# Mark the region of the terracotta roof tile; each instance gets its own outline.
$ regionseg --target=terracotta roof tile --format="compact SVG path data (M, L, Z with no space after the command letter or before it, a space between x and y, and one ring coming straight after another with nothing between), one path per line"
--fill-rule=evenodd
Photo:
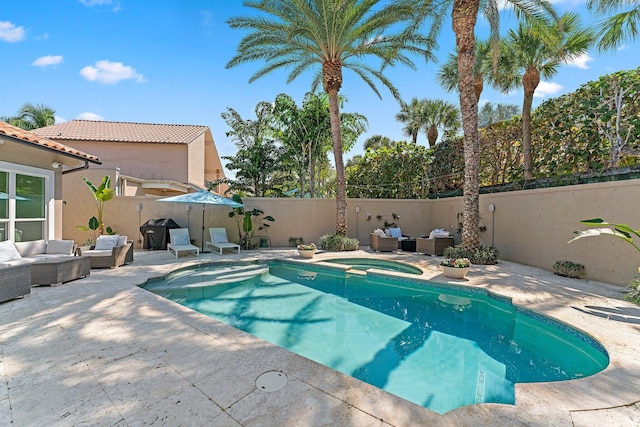
M37 129L38 134L55 140L98 141L141 143L186 144L192 141L200 135L208 130L208 126L192 125L158 124L79 120L73 120L59 124Z
M32 131L27 131L18 127L10 125L4 122L0 121L0 135L5 135L19 140L25 143L31 144L35 146L59 152L61 154L89 161L96 164L101 164L100 159L96 156L91 155L71 147L62 144L42 136Z

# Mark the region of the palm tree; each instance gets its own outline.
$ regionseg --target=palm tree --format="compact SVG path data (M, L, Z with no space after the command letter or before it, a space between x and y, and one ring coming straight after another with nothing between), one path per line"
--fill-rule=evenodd
M479 110L479 128L484 128L490 126L491 124L511 119L511 118L520 114L520 110L518 106L514 104L501 104L503 103L493 104L490 102L485 102Z
M363 146L365 151L369 150L374 151L381 147L387 147L391 146L394 142L390 138L380 135L373 135L364 141Z
M631 41L638 37L640 25L640 0L587 0L587 8L594 11L599 15L604 15L610 12L616 12L628 6L631 10L616 13L604 19L596 25L597 31L599 35L599 40L597 45L599 50L602 51L618 48L624 41Z
M25 103L14 117L2 117L2 120L10 124L26 130L31 130L56 124L55 123L55 110L43 104L37 104Z
M415 9L416 19L425 19L430 17L436 20L432 26L431 32L439 29L447 12L451 7L452 27L456 38L458 74L458 88L462 120L465 167L464 186L464 207L462 241L462 247L472 251L479 247L479 186L480 148L478 132L478 101L475 94L475 26L481 7L490 26L490 43L495 47L499 32L499 0L444 0L440 2L432 2L425 0L421 3L424 7ZM517 15L532 19L540 19L548 13L555 18L555 13L550 3L545 0L508 0L507 3L513 6Z
M565 13L555 22L539 22L534 25L522 21L515 30L510 30L505 41L505 52L501 59L506 69L513 69L512 78L502 81L504 90L508 90L520 81L524 89L524 97L522 111L522 140L524 171L524 179L533 179L532 166L531 139L531 112L534 93L542 77L547 79L556 74L560 65L585 53L592 44L594 40L593 32L589 29L583 29L578 15L574 13Z
M336 234L347 235L347 223L346 181L345 177L338 93L343 83L343 69L354 71L380 96L373 79L377 79L388 88L395 97L400 98L397 90L382 72L362 61L368 57L380 60L382 66L393 65L399 62L415 69L415 65L407 54L419 54L427 59L433 59L430 49L433 45L432 39L417 32L409 23L414 17L415 0L399 0L382 7L379 0L273 0L269 1L245 1L245 5L263 13L255 16L231 18L228 22L231 27L250 31L239 43L236 54L227 65L227 69L249 61L264 60L266 65L250 77L251 82L275 70L286 68L290 69L288 83L307 71L315 69L316 73L312 86L312 91L321 84L328 96L333 148L336 172Z
M426 131L429 147L433 149L439 136L438 129L443 127L445 134L454 133L460 128L460 118L459 111L455 105L443 100L425 100L424 123L422 129Z
M476 40L475 45L475 63L473 72L474 74L474 91L476 98L476 102L479 102L481 94L484 88L484 81L487 79L492 81L493 77L492 56L492 50L489 42ZM437 75L438 82L446 91L451 92L458 89L459 80L458 79L458 67L457 63L458 57L456 48L456 52L449 55L447 61L440 68Z
M409 104L402 101L400 102L401 108L400 112L396 114L396 120L406 124L405 125L402 130L404 135L412 138L412 142L416 145L418 135L420 131L424 126L425 122L425 105L424 101L414 97Z

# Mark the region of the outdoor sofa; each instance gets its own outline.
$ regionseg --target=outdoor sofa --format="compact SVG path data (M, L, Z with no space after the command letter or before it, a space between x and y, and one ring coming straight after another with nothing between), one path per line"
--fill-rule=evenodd
M395 228L388 228L384 230L380 229L377 229L370 233L370 247L372 250L381 252L388 251L395 251L399 249L401 241L410 239L410 236L402 234L401 228L393 227Z
M86 249L81 247L77 249L76 254L80 256L86 256L90 258L90 265L92 269L97 268L116 268L129 263L133 262L133 240L127 240L127 236L113 235L101 235L96 239L96 244Z
M4 241L0 242L0 297L0 302L30 294L30 286L41 285L53 285L77 279L89 275L89 265L88 260L84 260L74 256L75 243L71 240L35 240L37 241L19 242Z

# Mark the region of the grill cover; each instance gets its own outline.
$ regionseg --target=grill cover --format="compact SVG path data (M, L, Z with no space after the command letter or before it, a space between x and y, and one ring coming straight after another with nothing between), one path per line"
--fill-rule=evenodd
M173 228L181 228L173 219L149 219L140 227L140 231L143 236L143 248L153 250L166 250L167 245L170 241L169 230Z

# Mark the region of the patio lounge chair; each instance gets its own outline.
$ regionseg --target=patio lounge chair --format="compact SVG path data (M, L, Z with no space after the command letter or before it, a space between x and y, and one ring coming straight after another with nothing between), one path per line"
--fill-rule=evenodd
M191 244L189 233L188 229L184 228L177 228L173 229L169 229L170 239L170 243L167 244L167 251L171 254L178 258L180 252L195 252L196 257L198 257L200 249L196 246Z
M223 249L237 249L239 255L240 251L240 245L233 243L229 242L225 228L209 228L210 241L206 242L206 246L214 248L218 249L221 256Z

